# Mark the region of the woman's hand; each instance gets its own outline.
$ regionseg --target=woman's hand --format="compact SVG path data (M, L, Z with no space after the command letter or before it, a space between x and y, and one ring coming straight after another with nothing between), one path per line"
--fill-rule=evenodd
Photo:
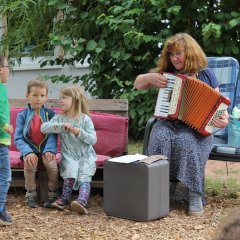
M142 74L137 77L134 83L135 88L140 89L138 90L146 89L151 87L162 88L166 87L168 82L167 78L162 75L163 74L157 73L145 73L147 74Z
M229 122L229 117L227 111L225 111L223 115L219 117L216 117L213 121L212 119L212 123L215 127L219 128L223 128L227 126Z

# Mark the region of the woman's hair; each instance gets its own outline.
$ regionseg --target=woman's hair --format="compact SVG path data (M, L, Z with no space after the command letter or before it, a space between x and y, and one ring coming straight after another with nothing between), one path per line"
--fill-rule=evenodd
M215 240L238 240L240 236L240 208L238 208L229 213L229 214L223 221L217 229L213 238Z
M183 50L185 54L185 59L186 57L184 69L180 72L185 73L195 73L202 69L206 68L208 63L207 58L205 54L200 46L189 34L183 33L178 33L167 39L162 50L161 55L157 63L157 67L150 72L174 72L176 71L170 60L170 53L174 51L178 51Z
M0 56L0 66L2 67L3 66L5 61L5 57L1 55Z
M70 85L72 86L67 86L62 88L60 91L61 95L63 95L67 96L72 97L73 101L72 103L74 108L74 111L76 115L81 115L81 113L83 113L89 115L90 115L90 112L88 106L86 97L84 92L81 88L80 86L76 85Z
M48 93L48 87L47 82L39 78L37 79L35 79L28 82L27 87L27 93L28 95L31 91L31 88L34 87L44 88L46 89L46 93Z

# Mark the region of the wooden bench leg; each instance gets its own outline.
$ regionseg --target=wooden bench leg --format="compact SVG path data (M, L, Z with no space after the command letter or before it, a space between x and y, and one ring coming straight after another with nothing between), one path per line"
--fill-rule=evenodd
M48 178L47 171L45 170L39 170L37 173L37 188L38 200L40 204L41 204L47 201L48 197Z

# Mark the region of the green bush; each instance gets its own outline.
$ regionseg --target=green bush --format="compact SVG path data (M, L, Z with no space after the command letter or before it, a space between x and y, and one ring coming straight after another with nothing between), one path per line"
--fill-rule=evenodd
M238 58L240 46L239 30L240 20L239 1L215 0L208 1L198 0L189 1L165 0L94 0L52 0L46 1L40 0L36 1L28 0L0 0L0 12L8 17L11 23L6 34L1 39L1 49L8 48L10 56L17 57L20 61L27 42L31 47L27 54L33 58L41 55L46 49L51 50L56 47L62 49L60 56L53 59L47 59L42 62L42 66L49 64L72 64L76 61L82 63L86 60L89 64L90 73L74 79L70 76L53 76L53 81L82 81L85 89L98 98L125 98L129 99L130 135L135 138L142 137L146 121L153 113L156 97L156 90L136 91L133 85L134 80L138 74L147 72L154 67L161 51L162 45L168 37L177 32L186 32L191 34L205 50L208 56L228 55Z

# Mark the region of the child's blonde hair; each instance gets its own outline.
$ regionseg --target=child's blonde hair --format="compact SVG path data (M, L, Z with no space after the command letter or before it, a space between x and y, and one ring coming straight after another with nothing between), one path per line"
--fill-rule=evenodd
M27 89L27 93L28 95L31 91L31 88L34 87L45 88L46 90L47 95L48 93L48 87L47 82L39 78L32 80L28 82Z
M64 87L60 90L60 94L63 95L67 96L72 97L73 101L73 106L75 114L79 116L82 113L89 115L90 115L90 113L87 102L87 99L84 92L80 86L76 85L73 85Z

